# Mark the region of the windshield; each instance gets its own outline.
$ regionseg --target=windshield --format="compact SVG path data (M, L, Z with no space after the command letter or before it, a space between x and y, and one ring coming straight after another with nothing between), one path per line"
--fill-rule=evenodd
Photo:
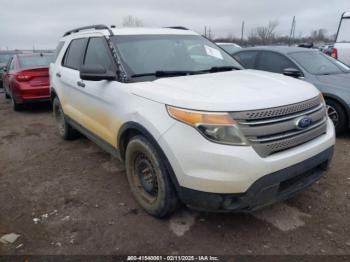
M53 58L52 55L37 55L35 56L20 56L19 59L20 68L29 68L44 67L48 67Z
M349 43L350 41L350 18L343 18L340 26L338 35L337 40L338 43L347 42Z
M159 71L188 71L192 72L196 71L207 70L214 67L236 67L242 70L242 66L226 53L208 40L200 36L194 35L119 35L111 38L117 49L129 75L135 75L150 74Z
M289 55L307 71L312 74L319 75L338 74L345 73L349 73L350 68L338 61L328 56L327 56L320 52L310 51L302 52L290 53Z
M225 50L227 52L231 54L232 54L241 49L239 46L231 44L227 44L221 45L219 43L219 46Z
M0 54L0 64L7 64L9 59L14 55L12 54Z

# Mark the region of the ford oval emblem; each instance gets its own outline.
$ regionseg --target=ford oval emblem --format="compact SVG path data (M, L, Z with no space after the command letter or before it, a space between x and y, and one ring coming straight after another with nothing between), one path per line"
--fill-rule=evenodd
M303 129L307 128L312 125L313 121L311 117L306 116L302 116L302 117L296 119L295 124L298 130L299 129Z

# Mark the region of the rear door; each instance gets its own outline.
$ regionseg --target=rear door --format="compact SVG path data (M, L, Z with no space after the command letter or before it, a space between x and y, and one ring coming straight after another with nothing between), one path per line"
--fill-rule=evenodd
M4 85L4 88L6 88L6 92L9 94L12 94L11 87L11 83L14 79L14 73L16 61L15 57L11 57L9 61L7 66L7 70L3 77L4 77L3 81Z
M349 66L350 66L350 16L348 17L344 17L342 18L340 23L336 41L335 48L337 49L338 57L339 60Z

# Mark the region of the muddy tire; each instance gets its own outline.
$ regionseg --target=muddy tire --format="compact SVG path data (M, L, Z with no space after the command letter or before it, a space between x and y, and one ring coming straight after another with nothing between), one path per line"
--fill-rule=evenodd
M171 181L170 176L165 164L155 146L144 137L139 135L132 138L127 145L125 157L126 171L130 188L136 200L143 208L146 212L156 217L161 218L170 215L179 205L178 198L174 187Z
M62 138L66 140L71 140L76 139L80 135L78 131L73 128L67 121L64 114L59 100L58 97L55 97L53 103L53 112L58 128L59 133Z
M335 127L336 132L338 135L343 133L346 131L348 123L347 120L347 116L345 111L341 105L337 102L329 99L330 100L326 100L327 107L327 111L328 115L333 122Z

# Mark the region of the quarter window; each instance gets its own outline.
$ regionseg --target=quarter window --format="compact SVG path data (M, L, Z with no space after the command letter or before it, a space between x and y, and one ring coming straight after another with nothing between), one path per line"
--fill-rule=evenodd
M109 71L113 71L114 69L114 63L109 50L108 49L105 39L101 37L95 38L90 38L88 46L85 57L84 65L98 65L96 64L102 65L105 69Z
M71 42L65 54L63 62L63 66L67 67L72 69L79 70L82 60L87 40L86 38L82 38L80 39L76 39Z

